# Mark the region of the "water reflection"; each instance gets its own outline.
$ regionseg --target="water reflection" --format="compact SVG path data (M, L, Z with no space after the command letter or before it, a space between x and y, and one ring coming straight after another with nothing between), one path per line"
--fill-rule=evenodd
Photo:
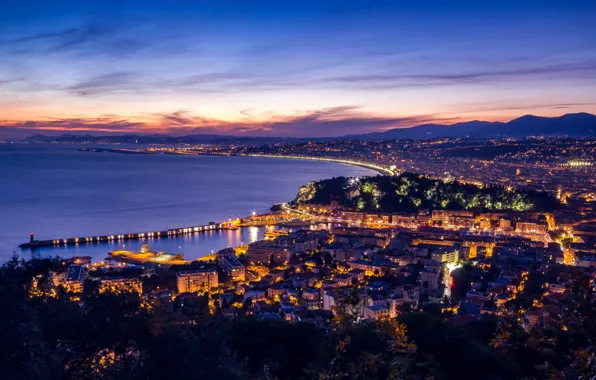
M58 256L65 258L76 256L90 256L96 261L105 259L111 250L124 249L131 251L139 251L144 242L148 243L151 250L173 253L183 253L186 259L192 260L228 247L233 247L263 239L265 231L275 229L275 227L248 227L235 230L208 231L173 237L154 237L143 240L120 242L113 241L96 244L80 244L69 246L45 247L23 251L24 255L34 255L39 257Z

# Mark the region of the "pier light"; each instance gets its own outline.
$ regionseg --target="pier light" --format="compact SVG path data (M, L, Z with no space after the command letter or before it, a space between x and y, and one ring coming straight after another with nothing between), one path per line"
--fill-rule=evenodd
M67 239L65 239L63 241L65 245L67 243Z

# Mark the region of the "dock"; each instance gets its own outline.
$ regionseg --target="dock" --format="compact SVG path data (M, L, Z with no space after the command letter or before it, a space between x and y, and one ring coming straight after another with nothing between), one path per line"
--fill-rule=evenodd
M225 222L219 223L211 222L206 225L204 225L176 228L160 231L107 235L76 237L47 240L35 240L32 232L29 241L18 246L22 249L29 249L43 247L47 247L70 246L82 244L92 244L108 242L121 242L157 238L164 238L212 231L229 230L238 229L233 222Z

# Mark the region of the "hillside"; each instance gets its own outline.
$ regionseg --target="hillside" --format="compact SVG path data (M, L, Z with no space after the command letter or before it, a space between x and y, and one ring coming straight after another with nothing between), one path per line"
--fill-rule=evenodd
M300 189L293 203L330 204L331 201L336 201L343 206L359 209L363 211L386 212L413 212L419 209L479 210L499 212L512 211L549 211L557 207L559 203L555 198L546 193L527 190L514 190L510 191L500 186L493 186L482 188L457 182L445 182L410 173L405 173L399 176L386 176L366 177L356 180L344 177L339 177L310 183Z
M431 124L422 125L409 128L396 128L385 131L359 135L351 135L350 138L371 140L376 139L407 139L453 137L521 137L541 135L555 136L560 135L580 137L596 137L596 115L585 113L575 113L552 118L527 115L504 123L500 122L472 121L449 125Z

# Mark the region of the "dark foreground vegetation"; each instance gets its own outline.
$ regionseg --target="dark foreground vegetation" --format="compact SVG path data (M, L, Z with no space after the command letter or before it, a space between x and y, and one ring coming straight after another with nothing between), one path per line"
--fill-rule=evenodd
M51 271L59 266L59 261L50 259L26 261L14 259L0 268L0 379L339 379L588 379L594 377L594 340L596 336L596 307L589 279L579 281L570 288L572 299L558 323L524 331L516 315L486 316L480 319L446 314L438 308L423 310L403 310L397 320L359 322L350 317L349 308L358 303L357 292L343 300L332 323L289 323L282 319L256 319L248 314L232 319L223 318L205 295L194 307L176 307L173 312L166 312L154 306L141 296L130 294L90 294L69 295L51 285ZM528 291L534 291L531 284L540 278L530 277Z
M299 203L328 204L335 201L342 206L360 209L364 211L385 212L413 212L420 209L475 210L499 212L504 211L515 212L532 211L543 212L552 210L558 206L558 201L548 193L530 190L516 189L510 189L497 185L480 187L455 181L444 181L410 173L404 173L398 176L384 176L364 177L358 180L342 177L313 182L301 188L297 197L294 202Z

